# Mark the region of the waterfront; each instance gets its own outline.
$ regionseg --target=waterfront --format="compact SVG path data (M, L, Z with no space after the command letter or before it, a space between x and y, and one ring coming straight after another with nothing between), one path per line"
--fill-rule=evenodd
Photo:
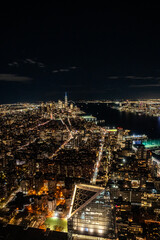
M133 113L126 112L122 112L116 109L114 109L102 103L100 104L86 104L82 103L77 105L88 114L92 114L93 116L97 117L98 120L105 120L105 125L111 127L122 127L125 129L130 129L132 134L145 134L147 135L149 139L159 139L160 137L160 117L153 117L144 115L140 115Z

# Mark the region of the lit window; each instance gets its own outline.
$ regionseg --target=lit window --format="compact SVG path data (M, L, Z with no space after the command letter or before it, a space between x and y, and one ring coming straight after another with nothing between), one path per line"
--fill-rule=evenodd
M100 229L99 228L98 233L102 234L103 232L104 231Z

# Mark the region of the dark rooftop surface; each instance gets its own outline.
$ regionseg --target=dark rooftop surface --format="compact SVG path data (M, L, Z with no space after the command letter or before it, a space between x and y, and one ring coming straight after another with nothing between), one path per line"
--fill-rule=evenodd
M5 227L4 228L2 224L0 224L0 240L37 240L35 239L42 240L67 240L68 238L68 237L67 233L58 232L54 231L47 231L49 232L39 229L33 228L29 228L26 230L25 231L22 227L13 225L8 225Z

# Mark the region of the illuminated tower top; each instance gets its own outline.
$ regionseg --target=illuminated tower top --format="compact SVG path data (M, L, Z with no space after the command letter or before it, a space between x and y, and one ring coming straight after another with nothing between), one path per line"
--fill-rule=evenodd
M67 92L65 92L65 107L69 106L68 105L68 103Z

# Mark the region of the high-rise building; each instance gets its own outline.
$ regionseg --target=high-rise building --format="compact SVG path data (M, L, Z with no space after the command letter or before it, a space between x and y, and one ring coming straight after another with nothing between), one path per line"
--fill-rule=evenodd
M73 110L74 106L73 107L73 103L70 104L70 109Z
M83 184L77 184L75 187L72 199L69 216L68 223L68 230L72 235L73 239L102 239L116 239L115 232L115 220L113 210L110 203L110 194L104 188L96 186Z
M67 92L65 92L65 107L69 106L68 105L68 103Z
M58 108L60 108L61 109L63 105L63 104L61 100L58 100Z
M125 143L125 148L128 150L132 150L132 140L126 140Z
M141 159L146 160L147 158L147 150L146 150L144 145L142 144L140 145L138 145L137 151L136 155L137 153L137 157L139 160L143 160Z

